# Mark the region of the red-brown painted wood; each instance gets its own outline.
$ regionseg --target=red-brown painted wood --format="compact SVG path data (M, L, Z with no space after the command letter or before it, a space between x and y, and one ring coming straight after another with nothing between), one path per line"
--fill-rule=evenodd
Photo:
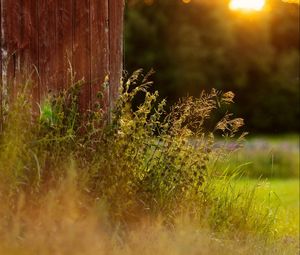
M3 25L6 29L3 29L4 37L4 43L3 48L5 52L4 66L6 78L4 76L6 89L10 96L10 102L16 96L17 90L17 86L20 81L20 52L22 48L21 37L20 39L21 33L20 27L22 27L21 10L21 1L19 0L14 1L7 1L3 2Z
M40 101L39 85L38 70L38 29L38 4L36 0L27 0L23 1L22 14L22 32L21 34L23 47L21 59L21 66L22 78L21 82L28 80L31 86L34 113L38 111L38 104Z
M109 106L109 86L105 86L104 82L106 77L109 73L109 29L108 4L108 0L104 0L100 1L96 0L91 0L91 101L93 104L97 102L97 94L100 90L103 95L103 99L99 103L107 110Z
M3 40L3 36L1 30L0 33L0 133L3 129L3 88L2 71L2 56ZM0 28L2 28L2 3L0 0Z
M90 5L89 0L74 0L73 6L74 10L73 31L73 64L75 72L75 79L84 81L81 91L80 98L81 110L84 111L90 108L91 92L90 78L91 74L91 64L90 60L91 54L90 19Z
M73 37L72 31L73 25L72 26L73 19L73 0L57 0L57 44L57 63L58 67L57 80L59 90L66 88L71 84L72 59Z
M113 104L118 96L118 90L120 82L122 75L123 51L123 24L124 4L124 0L113 1L111 0L109 2L109 48L110 76L110 108L113 108Z
M49 90L55 92L60 91L70 85L70 67L75 74L75 80L85 80L80 97L80 102L82 111L88 110L97 100L96 95L99 90L103 89L102 85L106 76L109 75L110 81L109 89L103 91L104 97L103 103L105 110L113 106L112 101L117 97L122 68L123 20L124 0L0 0L1 33L0 76L1 81L0 100L3 101L3 91L9 91L10 98L14 99L18 86L23 86L25 80L31 79L34 84L32 95L35 106L43 100ZM2 114L2 104L0 104L0 119Z
M57 74L58 70L57 65L57 35L56 22L57 4L56 0L39 0L38 3L39 4L38 13L39 23L38 21L39 47L39 65L40 87L40 96L42 101L46 94L50 91L55 92L58 90L57 81Z

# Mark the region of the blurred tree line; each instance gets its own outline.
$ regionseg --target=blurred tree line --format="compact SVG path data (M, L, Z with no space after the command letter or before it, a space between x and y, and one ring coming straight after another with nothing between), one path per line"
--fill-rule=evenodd
M203 89L208 90L215 88L222 90L233 90L236 95L235 113L245 118L248 130L258 132L295 132L299 130L299 4L285 3L279 0L269 0L264 10L256 13L246 13L230 11L227 0L127 0L125 35L125 69L130 72L139 68L149 69L153 68L157 71L153 78L155 82L156 90L171 103L186 95L199 95Z

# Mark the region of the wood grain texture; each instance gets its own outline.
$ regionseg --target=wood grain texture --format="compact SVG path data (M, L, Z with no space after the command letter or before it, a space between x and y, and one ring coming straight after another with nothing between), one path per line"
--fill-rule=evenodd
M69 72L71 68L75 75L75 81L85 79L80 96L81 112L90 108L99 101L97 97L97 92L102 90L104 98L101 102L107 112L113 105L113 101L117 97L119 83L122 73L123 37L123 22L124 0L0 0L1 31L0 78L1 82L0 97L1 103L3 99L2 91L8 91L13 101L18 87L23 85L26 80L30 79L34 84L32 95L36 107L50 90L55 93L71 85L71 76ZM102 85L109 74L110 84L105 91ZM2 115L2 102L0 108L0 120Z
M109 0L109 51L110 73L110 108L113 108L114 103L118 95L118 89L120 84L120 80L122 76L123 50L123 24L124 4L124 0Z
M22 32L21 34L22 38L22 42L23 46L21 58L21 69L22 75L21 82L28 80L31 85L33 108L35 113L39 112L38 111L38 103L40 103L40 94L38 72L38 51L39 47L38 40L38 29L37 31L38 23L38 5L37 0L27 0L23 1L22 12L22 28L21 26Z
M2 1L0 1L0 36L0 132L4 131L3 130L3 87L2 66L3 68L2 61L2 54L3 42L2 25Z
M9 100L12 101L16 97L17 91L17 86L20 81L20 73L21 51L23 46L21 40L21 29L22 25L21 10L22 0L17 0L15 1L4 1L2 6L3 10L3 25L4 43L3 48L5 52L5 57L4 61L5 69L5 82L6 90L9 96Z
M97 94L100 90L102 92L103 96L99 103L107 110L109 106L109 87L104 85L105 78L109 73L109 40L108 13L108 0L104 0L100 1L96 0L91 0L91 64L91 100L92 104L97 103Z
M61 90L70 86L71 80L72 57L73 39L72 29L73 27L73 0L57 0L57 6L58 4L57 13L57 60L58 70L57 77L58 89Z
M58 89L56 76L58 70L57 65L57 35L56 22L57 4L56 0L39 0L38 16L39 22L38 21L39 47L39 65L40 87L40 97L43 101L43 97L50 91L55 93Z
M81 91L80 97L81 111L84 111L90 108L91 94L91 87L90 83L91 75L91 64L90 60L91 56L90 19L90 0L74 0L73 5L74 14L73 27L73 63L74 69L76 73L75 78L77 80L84 80L83 85Z

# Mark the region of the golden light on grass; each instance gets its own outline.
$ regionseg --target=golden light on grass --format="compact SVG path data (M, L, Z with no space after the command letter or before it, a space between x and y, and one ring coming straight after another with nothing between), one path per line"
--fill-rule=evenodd
M229 3L229 8L232 10L251 11L260 11L264 8L265 4L265 0L231 0L230 5Z

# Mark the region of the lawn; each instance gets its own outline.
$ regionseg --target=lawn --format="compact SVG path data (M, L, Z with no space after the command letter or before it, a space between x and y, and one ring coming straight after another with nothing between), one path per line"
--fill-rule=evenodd
M256 194L258 201L262 203L268 204L277 210L276 216L277 224L276 223L278 234L281 236L299 236L299 179L268 179L263 180L247 179L242 179L237 181L237 186L241 188L247 187L251 188L255 186L257 187Z
M237 169L244 176L249 178L258 179L262 178L265 179L299 179L299 139L294 135L287 135L283 136L248 137L239 150L235 150L228 154L222 162L220 162L222 168L227 163L228 168L235 173Z

